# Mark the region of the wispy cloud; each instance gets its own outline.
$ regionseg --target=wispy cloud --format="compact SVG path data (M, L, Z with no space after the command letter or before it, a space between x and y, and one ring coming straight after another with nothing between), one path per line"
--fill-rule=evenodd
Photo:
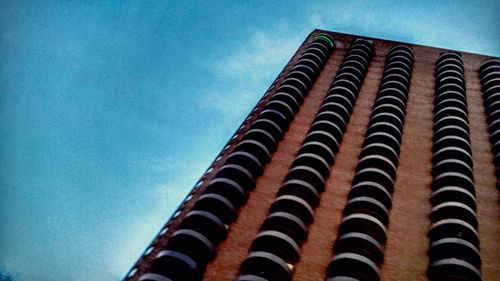
M261 81L263 77L267 77L268 68L274 69L279 66L284 64L290 56L291 50L295 49L302 39L296 35L290 38L285 30L278 31L270 30L256 30L248 39L241 42L240 46L212 66L217 75L230 76L234 78L241 78L250 79L249 83Z
M247 112L264 93L269 85L289 59L308 33L319 19L313 18L309 21L303 22L298 29L296 24L282 20L277 20L267 29L252 29L247 36L242 37L232 52L212 56L204 63L203 67L209 69L215 78L214 83L208 88L206 93L199 101L199 106L211 108L222 114L235 118L241 118L243 114Z

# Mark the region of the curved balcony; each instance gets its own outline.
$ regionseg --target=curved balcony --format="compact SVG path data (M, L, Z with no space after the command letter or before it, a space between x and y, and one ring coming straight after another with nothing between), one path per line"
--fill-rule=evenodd
M392 206L392 196L390 192L383 186L373 181L367 180L369 181L361 181L353 185L351 190L348 195L349 200L354 198L363 197L368 197L372 198L376 200L384 205L386 209L390 209Z
M280 257L275 255L268 252L258 251L260 252L251 252L243 262L241 265L240 270L241 275L253 275L265 278L265 280L270 281L291 281L291 270L287 263Z
M456 186L444 186L434 191L431 196L431 202L433 206L438 205L442 203L449 202L449 201L462 203L466 205L475 211L476 207L475 194L464 188Z
M351 232L339 236L335 243L334 250L334 254L349 253L355 253L364 256L378 264L383 263L383 245L369 235L359 232Z
M193 210L186 215L181 224L183 229L188 229L193 230L198 232L203 231L207 239L213 244L219 243L220 241L224 239L227 233L227 228L219 218L209 212L197 210Z
M335 255L328 267L327 273L328 281L333 280L337 277L337 280L361 280L365 281L380 280L380 275L379 270L376 264L370 259L362 255L356 253L346 252L342 252L342 253Z
M365 214L370 215L377 218L385 225L387 225L389 221L389 212L387 208L381 202L374 198L367 196L358 196L360 197L355 197L348 200L344 209L343 214L346 217L352 214Z
M440 220L432 224L430 229L429 236L431 238L431 242L445 238L460 238L472 243L475 247L479 246L478 234L475 228L470 224L460 219L449 218Z
M306 240L307 234L307 227L305 223L298 217L286 212L275 212L268 215L265 220L261 227L261 231L271 230L275 230L286 234L299 243L301 243Z
M465 261L477 268L481 268L481 261L479 249L469 242L463 239L459 238L444 238L431 243L429 251L429 255L432 260L441 260L450 257Z
M283 258L286 262L290 263L297 262L299 258L300 252L299 246L294 239L285 233L279 231L273 230L263 230L257 235L252 244L250 250L256 252L261 251L265 251L273 254Z
M478 224L478 220L474 210L465 204L458 202L448 201L435 206L432 210L431 217L431 221L434 223L438 221L450 218L451 219L458 219L466 222L471 225L477 230Z
M169 250L164 250L159 253L152 262L150 272L155 274L151 276L157 277L154 275L160 275L170 279L174 281L177 280L198 280L201 276L202 273L199 264L189 256L183 253L175 251Z
M460 280L481 281L480 269L475 267L471 264L466 261L454 258L446 258L431 263L428 273L429 278L432 280Z

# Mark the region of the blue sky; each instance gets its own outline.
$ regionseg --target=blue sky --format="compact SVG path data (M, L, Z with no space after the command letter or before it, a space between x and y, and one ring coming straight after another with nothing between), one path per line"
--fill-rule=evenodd
M55 280L120 280L220 150L306 36L315 28L319 28L491 55L500 56L500 1L321 1L310 4L306 1L222 1L218 2L170 1L0 1L0 269L11 272L20 281Z

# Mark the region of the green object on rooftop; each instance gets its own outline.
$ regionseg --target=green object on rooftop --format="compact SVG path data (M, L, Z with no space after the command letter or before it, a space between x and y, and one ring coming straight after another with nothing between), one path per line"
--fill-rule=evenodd
M333 48L334 44L331 39L326 36L322 35L319 35L315 37L314 40L321 39L325 40L326 41L327 41Z

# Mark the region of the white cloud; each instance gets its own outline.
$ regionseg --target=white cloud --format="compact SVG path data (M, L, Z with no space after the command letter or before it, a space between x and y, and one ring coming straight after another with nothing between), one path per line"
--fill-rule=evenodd
M305 37L311 30L308 23L298 30L293 28L286 22L278 21L273 28L265 29L254 29L250 34L241 39L238 45L231 53L213 57L204 62L204 67L210 70L215 78L213 84L206 88L206 92L199 100L199 105L205 108L209 108L228 117L235 118L242 117L242 114L247 112L265 92L272 81L279 73L282 67L286 64Z
M280 32L257 30L247 39L241 42L241 46L218 62L214 64L214 71L225 76L239 77L244 78L251 78L250 81L255 82L260 80L264 77L267 78L267 71L270 69L275 69L280 66L285 64L290 57L293 51L301 43L301 38L297 35L290 37L282 31Z

